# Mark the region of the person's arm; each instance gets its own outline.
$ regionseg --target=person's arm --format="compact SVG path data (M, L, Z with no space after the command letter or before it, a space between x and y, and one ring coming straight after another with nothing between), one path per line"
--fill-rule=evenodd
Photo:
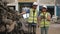
M50 21L51 20L51 16L49 12L48 15L48 16L47 20Z
M38 11L37 15L38 13L37 22L39 28L40 25L40 13Z
M27 11L22 11L21 15L22 13L22 15L27 13L25 12Z
M39 24L40 18L40 17L37 17L37 21Z

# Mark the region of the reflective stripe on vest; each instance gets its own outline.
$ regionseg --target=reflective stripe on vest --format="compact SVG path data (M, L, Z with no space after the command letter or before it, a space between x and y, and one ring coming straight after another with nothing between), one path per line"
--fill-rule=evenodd
M30 9L30 14L29 15L28 22L31 23L33 22L33 9ZM34 19L34 23L37 23L37 10L35 10Z
M50 23L49 23L49 21L47 21L47 18L49 13L47 12L45 14L46 19L45 19L45 23L44 23L44 19L41 19L40 25L42 27L46 26L46 27L49 26ZM44 14L42 13L40 14L40 16L44 16ZM45 24L45 25L44 25Z

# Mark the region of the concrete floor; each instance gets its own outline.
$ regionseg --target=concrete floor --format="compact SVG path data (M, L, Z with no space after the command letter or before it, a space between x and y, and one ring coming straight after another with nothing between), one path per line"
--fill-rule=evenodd
M49 28L48 34L60 34L60 24L51 24ZM40 28L37 27L37 30L36 34L40 34L41 32L40 33Z

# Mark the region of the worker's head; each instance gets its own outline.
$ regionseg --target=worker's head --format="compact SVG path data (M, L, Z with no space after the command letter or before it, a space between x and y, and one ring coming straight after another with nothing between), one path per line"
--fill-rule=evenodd
M38 2L34 2L33 4L33 8L36 9L38 4L36 3Z
M44 5L42 8L42 11L45 12L47 11L47 6Z

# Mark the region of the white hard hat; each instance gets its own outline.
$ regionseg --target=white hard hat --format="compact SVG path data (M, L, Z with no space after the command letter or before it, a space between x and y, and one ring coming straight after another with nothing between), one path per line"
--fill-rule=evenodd
M33 5L38 5L37 2L34 2Z
M42 6L47 9L47 6L45 5Z

